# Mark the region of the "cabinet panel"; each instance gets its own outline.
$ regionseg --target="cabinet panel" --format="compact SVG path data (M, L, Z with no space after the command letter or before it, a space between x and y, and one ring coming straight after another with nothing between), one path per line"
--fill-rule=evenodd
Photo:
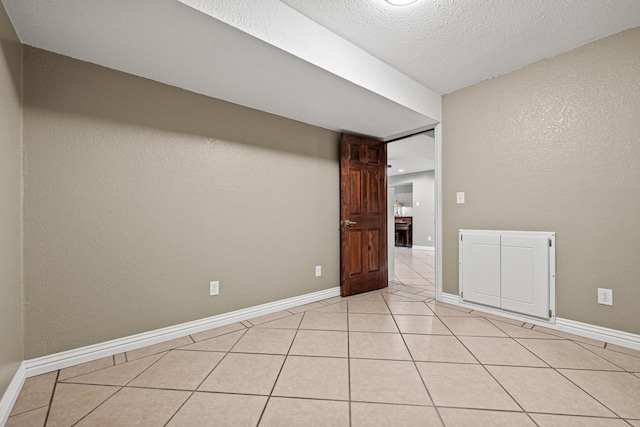
M501 291L500 286L500 235L469 234L464 236L462 243L462 267L461 271L463 290L463 300L473 302L500 308Z
M548 239L544 237L509 236L503 235L501 249L502 308L508 310L539 317L548 317L549 308L549 248Z

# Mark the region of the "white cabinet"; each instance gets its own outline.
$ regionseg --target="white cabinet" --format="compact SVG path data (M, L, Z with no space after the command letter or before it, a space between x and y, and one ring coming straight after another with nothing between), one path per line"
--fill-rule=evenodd
M533 232L474 230L459 230L460 295L462 300L545 319L550 319L555 308L555 232Z

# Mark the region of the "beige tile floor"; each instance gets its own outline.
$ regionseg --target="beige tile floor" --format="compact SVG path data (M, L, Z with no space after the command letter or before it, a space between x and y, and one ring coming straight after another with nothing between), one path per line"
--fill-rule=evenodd
M403 426L640 426L640 352L440 303L434 302L434 252L399 248L396 259L396 280L389 288L349 298L335 298L208 331L27 379L7 426Z

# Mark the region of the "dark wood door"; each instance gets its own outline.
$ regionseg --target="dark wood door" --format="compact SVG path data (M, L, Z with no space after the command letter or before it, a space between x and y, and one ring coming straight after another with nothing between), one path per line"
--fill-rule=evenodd
M381 141L344 134L341 140L341 295L346 296L382 288L388 286L387 241L387 182L386 178L387 160L386 144Z

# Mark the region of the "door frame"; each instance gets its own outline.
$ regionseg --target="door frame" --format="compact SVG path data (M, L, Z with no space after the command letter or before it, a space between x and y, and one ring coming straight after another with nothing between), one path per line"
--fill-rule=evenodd
M441 171L442 145L442 124L439 123L434 126L435 151L434 180L435 180L434 209L435 222L434 237L435 256L436 298L437 301L442 301L443 288L442 279L442 175ZM388 257L390 260L395 254L395 246L389 246ZM389 187L387 181L387 192Z
M442 291L443 287L442 278L442 194L442 173L441 169L442 163L442 124L438 123L434 128L435 138L435 167L434 171L435 185L435 258L436 264L435 268L436 288L436 301L442 301Z

